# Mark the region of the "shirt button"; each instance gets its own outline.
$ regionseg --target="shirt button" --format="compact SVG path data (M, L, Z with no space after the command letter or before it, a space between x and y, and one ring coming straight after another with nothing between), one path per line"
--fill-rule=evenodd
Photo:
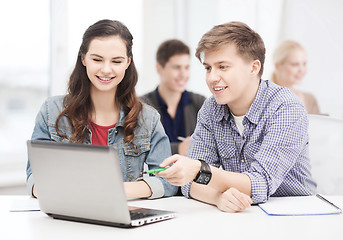
M115 134L119 133L118 132L118 130L115 130Z
M244 159L241 159L241 162L244 163Z

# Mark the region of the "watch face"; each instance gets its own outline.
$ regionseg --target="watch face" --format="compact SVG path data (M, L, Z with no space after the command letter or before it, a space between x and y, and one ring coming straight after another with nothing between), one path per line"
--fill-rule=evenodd
M204 185L208 184L211 178L211 173L208 173L202 172L198 178L196 182L202 184L206 184Z

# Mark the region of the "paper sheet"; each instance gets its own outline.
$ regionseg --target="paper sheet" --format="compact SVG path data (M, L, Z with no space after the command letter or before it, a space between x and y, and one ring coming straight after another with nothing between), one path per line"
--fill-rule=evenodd
M17 199L13 200L11 205L10 208L10 212L14 212L33 211L40 211L40 209L39 204L37 199L30 197L26 197L28 198L21 199Z
M263 211L269 215L278 216L286 216L307 215L319 215L338 214L342 212L342 210L336 208L330 204L324 201L316 196L294 196L290 197L272 197L265 203L259 204L259 206Z

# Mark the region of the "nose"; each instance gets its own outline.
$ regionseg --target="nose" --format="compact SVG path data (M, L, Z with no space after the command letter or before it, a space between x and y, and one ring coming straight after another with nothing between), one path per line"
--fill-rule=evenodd
M218 73L215 69L212 69L211 71L207 73L207 79L210 83L211 82L215 83L220 81L220 77Z
M184 69L186 68L180 70L180 77L184 79L185 78L189 78L189 69Z
M307 69L307 68L306 64L302 64L301 67L301 71L302 73L306 73Z
M111 67L110 63L106 62L104 62L102 66L101 71L102 73L107 74L111 73Z

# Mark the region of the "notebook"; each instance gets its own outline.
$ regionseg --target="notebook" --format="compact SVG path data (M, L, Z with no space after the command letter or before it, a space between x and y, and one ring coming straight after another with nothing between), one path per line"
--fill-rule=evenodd
M265 213L271 216L294 216L317 215L324 215L339 214L342 212L341 208L337 206L322 196L318 194L311 196L301 196L279 197L272 197L266 202L258 205Z
M122 174L117 152L113 147L78 144L31 140L27 142L29 159L35 184L35 192L38 198L40 209L48 215L54 218L112 226L127 227L133 227L145 224L173 218L176 214L170 211L133 207L128 206L123 183Z

